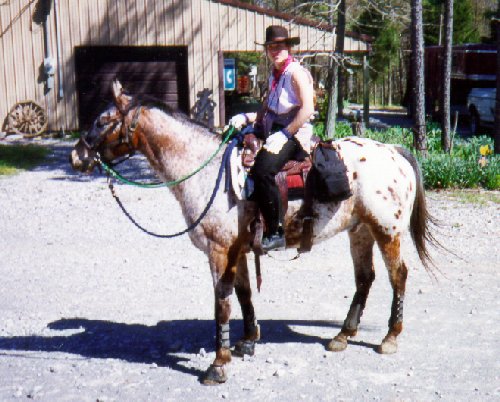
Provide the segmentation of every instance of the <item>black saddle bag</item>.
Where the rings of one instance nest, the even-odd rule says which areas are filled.
[[[352,196],[347,173],[347,169],[343,161],[339,156],[335,147],[331,142],[320,142],[314,150],[312,157],[312,167],[308,176],[308,191],[311,191],[313,198],[322,203],[338,202],[343,201]]]

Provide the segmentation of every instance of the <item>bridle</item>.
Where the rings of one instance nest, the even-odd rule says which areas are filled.
[[[108,138],[112,134],[118,132],[117,138],[107,143],[108,147],[114,147],[120,145],[125,145],[129,148],[126,154],[126,159],[130,158],[136,152],[132,140],[139,124],[139,117],[144,108],[141,104],[136,107],[130,124],[125,124],[126,117],[134,106],[133,104],[125,110],[116,107],[120,116],[117,120],[116,115],[110,116],[101,116],[97,124],[104,125],[108,124],[109,126],[104,129],[96,140],[89,143],[83,135],[80,140],[88,151],[95,154],[94,158],[100,165],[101,161],[101,156],[99,150],[101,146]]]

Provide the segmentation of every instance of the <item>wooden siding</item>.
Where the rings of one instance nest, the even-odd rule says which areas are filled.
[[[280,24],[288,27],[294,35],[300,35],[301,43],[296,50],[300,52],[327,51],[332,49],[333,33],[305,24],[296,24],[288,19],[252,8],[236,6],[227,1],[203,0],[57,0],[57,9],[52,9],[48,17],[48,50],[44,45],[44,32],[42,26],[34,23],[32,17],[38,0],[11,0],[0,5],[0,99],[0,122],[4,119],[12,106],[19,101],[31,99],[43,105],[49,113],[49,130],[78,129],[78,120],[74,48],[80,46],[188,46],[188,58],[189,100],[191,108],[197,98],[197,93],[205,88],[213,89],[214,99],[218,105],[219,81],[218,51],[259,51],[263,48],[256,43],[263,43],[265,27],[271,24]],[[57,36],[54,12],[59,14],[61,43],[59,58],[61,62],[59,68],[64,92],[62,99],[58,98],[59,74],[55,74],[54,87],[46,93],[40,70],[47,52],[57,61]],[[346,42],[346,51],[366,51],[366,43],[350,37]],[[216,121],[220,113],[216,110]]]

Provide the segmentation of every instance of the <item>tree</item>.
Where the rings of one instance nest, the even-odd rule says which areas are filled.
[[[474,43],[479,41],[481,36],[481,26],[477,23],[475,14],[474,3],[472,0],[455,1],[454,12],[454,20],[453,43],[457,44],[470,43]],[[426,22],[424,29],[424,40],[427,45],[436,45],[440,44],[439,39],[442,31],[443,15],[445,11],[447,0],[423,0],[423,17]]]
[[[422,0],[411,0],[411,26],[412,66],[412,74],[413,100],[414,104],[413,113],[413,124],[414,144],[417,151],[423,156],[427,157],[427,144],[425,120],[425,104],[424,81],[424,59],[423,36]]]
[[[335,51],[339,58],[343,61],[344,53],[345,32],[346,28],[346,0],[340,0],[339,5],[338,11],[337,28],[337,37]],[[343,117],[343,107],[344,97],[343,84],[344,80],[345,70],[342,65],[338,69],[338,80],[337,84],[338,88],[338,116]]]
[[[330,64],[328,84],[328,109],[325,128],[325,134],[327,138],[334,138],[335,135],[336,123],[337,103],[338,99],[338,61],[334,55],[330,59]],[[334,0],[330,0],[330,22],[333,23],[334,5]],[[338,37],[335,45],[335,49],[338,45]]]
[[[445,30],[445,38],[443,60],[443,85],[441,97],[442,125],[442,148],[448,153],[451,147],[450,118],[450,104],[451,82],[452,53],[453,31],[453,0],[445,0],[445,14],[444,18]]]
[[[397,93],[399,97],[398,101],[402,101],[405,84],[407,63],[403,55],[409,49],[408,28],[410,24],[409,15],[409,3],[398,0],[384,1],[372,1],[361,2],[362,7],[358,7],[358,14],[354,18],[354,25],[351,30],[360,33],[369,35],[374,38],[370,55],[370,75],[373,82],[386,87],[384,102],[391,103],[395,94],[394,88],[399,87]]]
[[[497,81],[496,98],[495,117],[494,140],[494,150],[495,154],[500,154],[500,3],[497,10],[497,15],[494,21],[494,25],[496,34],[497,52]]]

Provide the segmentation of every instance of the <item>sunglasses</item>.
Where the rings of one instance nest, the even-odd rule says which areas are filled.
[[[278,43],[273,43],[266,45],[266,49],[272,51],[287,49],[288,47],[288,45],[284,42],[280,42]]]

